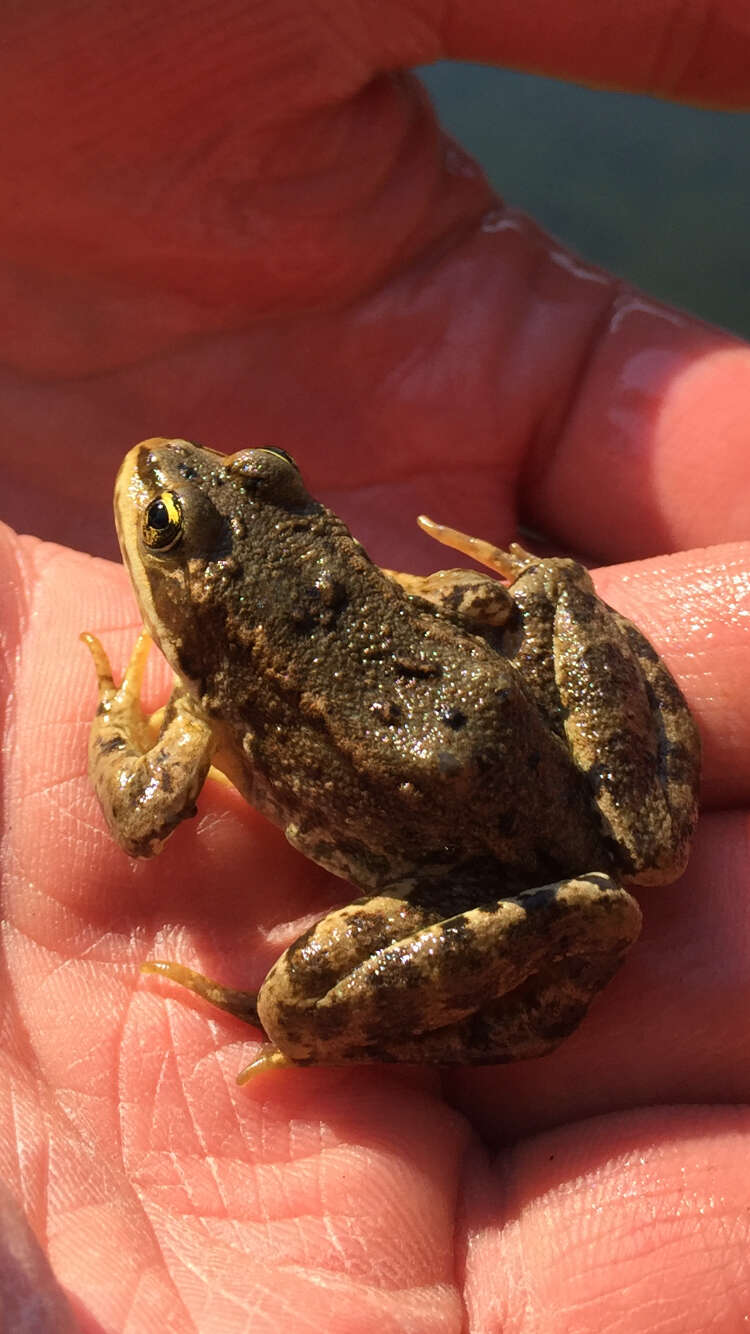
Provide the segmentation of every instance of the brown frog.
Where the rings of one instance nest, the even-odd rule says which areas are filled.
[[[379,569],[336,516],[309,495],[294,461],[280,449],[247,449],[228,457],[182,440],[154,438],[129,451],[116,481],[115,508],[119,539],[147,629],[176,673],[176,685],[155,740],[141,712],[138,693],[149,640],[143,635],[119,690],[99,642],[87,635],[98,672],[100,701],[90,738],[90,771],[109,826],[130,856],[153,856],[181,820],[194,814],[197,794],[213,764],[309,858],[354,883],[365,897],[327,915],[286,950],[255,995],[231,990],[173,962],[145,964],[264,1029],[270,1043],[244,1075],[273,1065],[390,1061],[492,1064],[541,1055],[574,1030],[639,933],[641,911],[622,883],[662,884],[684,869],[696,817],[699,739],[685,700],[659,657],[637,628],[597,598],[587,571],[571,559],[539,559],[514,545],[506,552],[421,518],[424,530],[496,571],[508,582],[460,569],[422,578]]]

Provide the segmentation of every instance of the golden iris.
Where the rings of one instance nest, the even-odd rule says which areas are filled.
[[[182,536],[183,528],[182,510],[178,496],[173,491],[164,491],[150,502],[144,513],[143,536],[144,545],[151,550],[164,552],[172,548]]]

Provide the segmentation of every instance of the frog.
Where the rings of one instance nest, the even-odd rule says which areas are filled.
[[[630,888],[671,883],[684,871],[696,821],[701,742],[688,705],[663,660],[638,628],[597,596],[589,571],[572,558],[534,555],[515,543],[503,549],[420,516],[425,533],[483,568],[445,568],[425,577],[379,567],[336,514],[311,495],[288,452],[266,444],[227,455],[180,438],[153,437],[129,450],[116,478],[114,505],[118,539],[145,626],[120,685],[94,635],[82,635],[93,656],[100,698],[88,741],[90,777],[110,831],[131,858],[154,857],[182,821],[195,815],[197,798],[210,772],[224,777],[305,856],[355,887],[350,900],[323,915],[273,963],[257,993],[232,989],[175,960],[145,960],[141,969],[177,983],[261,1030],[263,1043],[239,1081],[277,1067],[392,1062],[448,1066],[504,1063],[541,1057],[574,1032],[639,935],[642,911]],[[174,688],[155,730],[140,704],[142,675],[151,643],[156,642],[174,673]]]

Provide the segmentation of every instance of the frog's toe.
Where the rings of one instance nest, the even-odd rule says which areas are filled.
[[[144,673],[152,642],[150,634],[143,628],[139,634],[135,644],[120,687],[119,694],[123,701],[128,700],[139,701]]]
[[[425,515],[419,515],[417,521],[420,527],[435,540],[486,566],[510,581],[514,580],[527,566],[539,559],[514,542],[507,551],[485,540],[471,536],[448,526],[437,523]]]
[[[244,1085],[250,1082],[263,1073],[293,1065],[294,1063],[286,1057],[280,1049],[271,1043],[265,1043],[256,1057],[236,1076],[237,1085]]]
[[[204,974],[174,961],[155,959],[142,962],[140,970],[143,974],[153,974],[167,978],[204,999],[214,1006],[220,1008],[249,1023],[258,1026],[258,1019],[255,993],[234,989],[208,978]]]
[[[111,666],[107,655],[98,637],[84,630],[79,637],[81,642],[87,646],[91,654],[97,679],[100,701],[112,697],[116,692]]]

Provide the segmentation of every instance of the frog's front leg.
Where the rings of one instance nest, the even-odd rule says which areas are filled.
[[[140,688],[151,640],[145,631],[139,638],[121,685],[116,687],[107,657],[99,641],[89,633],[81,636],[93,655],[99,690],[99,705],[91,729],[89,745],[89,773],[108,825],[121,847],[132,857],[154,856],[179,822],[196,814],[196,798],[205,780],[216,744],[210,727],[200,715],[191,697],[180,687],[176,687],[166,709],[158,736],[153,740],[140,705]]]
[[[554,1047],[580,1023],[594,995],[609,981],[641,929],[640,909],[634,899],[603,874],[593,874],[524,892],[441,920],[435,912],[388,891],[330,914],[290,947],[271,969],[258,995],[258,1015],[267,1035],[292,1064],[396,1061],[424,1063],[497,1063],[538,1056]]]
[[[388,570],[382,571],[400,585],[411,596],[417,596],[439,607],[442,612],[464,622],[471,628],[497,627],[504,626],[513,608],[513,601],[506,587],[494,579],[480,573],[464,569],[439,570],[426,577]]]

